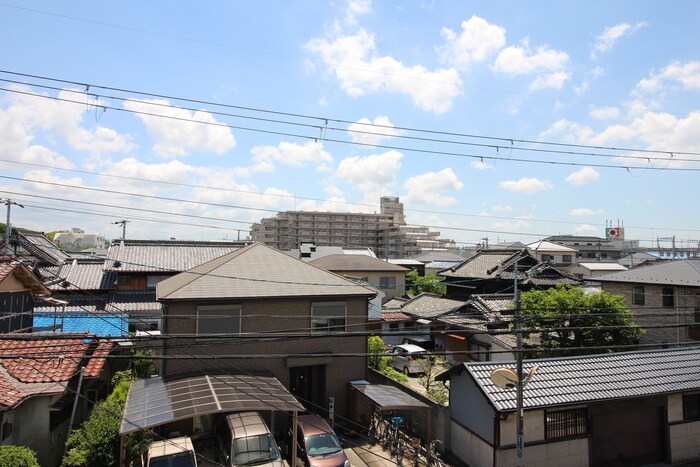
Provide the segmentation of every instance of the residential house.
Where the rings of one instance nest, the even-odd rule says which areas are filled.
[[[456,266],[437,273],[442,277],[447,288],[447,298],[465,301],[473,294],[485,294],[504,293],[512,291],[516,276],[516,265],[517,269],[518,288],[523,291],[535,288],[541,289],[553,287],[560,284],[579,285],[580,281],[546,263],[541,262],[527,249],[516,251],[509,249],[488,249],[480,251],[475,255]]]
[[[697,461],[700,450],[700,379],[688,375],[700,374],[700,347],[630,352],[524,361],[524,374],[538,367],[523,388],[524,464],[542,466],[578,466],[601,465],[628,466],[667,464],[677,464],[691,460]],[[469,403],[451,404],[450,450],[466,464],[475,467],[514,465],[516,460],[517,390],[498,387],[491,378],[494,370],[501,368],[515,370],[515,362],[463,363],[437,377],[450,383],[450,401],[469,401]]]
[[[313,265],[355,281],[359,280],[372,287],[380,290],[385,294],[383,301],[385,302],[394,298],[404,296],[406,292],[405,282],[406,268],[370,256],[360,255],[332,254],[308,262]]]
[[[346,413],[348,382],[366,378],[367,323],[368,301],[376,295],[373,290],[262,244],[256,243],[232,252],[157,283],[157,298],[163,305],[163,331],[168,337],[163,348],[164,355],[169,358],[163,362],[162,375],[168,379],[190,374],[247,374],[265,372],[276,379],[311,410],[322,412],[327,409],[332,397],[336,413]]]
[[[437,321],[444,325],[443,337],[444,347],[448,362],[453,365],[471,361],[498,361],[511,360],[515,359],[516,337],[509,330],[515,307],[514,294],[482,294],[474,295],[457,310],[438,317]],[[524,339],[524,345],[530,347],[536,344],[532,339]]]
[[[39,297],[45,298],[50,296],[51,292],[33,273],[29,267],[21,262],[14,256],[0,256],[0,333],[27,332],[31,331],[33,308]]]
[[[617,262],[622,265],[629,269],[640,266],[647,265],[651,263],[665,261],[656,256],[646,252],[636,252],[620,258]]]
[[[567,268],[573,265],[576,259],[578,250],[567,246],[543,240],[528,244],[527,246],[534,254],[537,259],[541,262],[548,262],[553,266],[560,268]]]
[[[603,291],[624,296],[627,304],[634,313],[634,320],[647,331],[640,339],[641,344],[669,344],[700,343],[700,258],[689,259],[656,263],[616,273],[596,277],[592,280],[600,283]]]
[[[590,279],[604,275],[628,270],[625,266],[615,262],[580,262],[570,268],[568,273],[579,279]]]
[[[88,334],[66,334],[53,336],[50,341],[44,336],[16,334],[0,341],[0,430],[1,445],[26,446],[36,451],[40,466],[50,467],[59,465],[63,455],[68,432],[86,419],[94,403],[107,396],[111,370],[106,358],[114,347],[114,342],[96,341]]]

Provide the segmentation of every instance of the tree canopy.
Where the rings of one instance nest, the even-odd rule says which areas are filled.
[[[562,285],[546,290],[534,290],[522,293],[520,303],[524,338],[534,334],[540,336],[542,353],[560,355],[575,355],[610,352],[616,350],[631,350],[627,346],[636,344],[644,331],[633,319],[632,311],[627,307],[623,296],[610,294],[606,292],[586,292],[583,288],[567,285]]]
[[[446,292],[446,286],[441,283],[441,278],[435,274],[427,274],[424,276],[420,276],[417,270],[414,269],[406,273],[406,282],[408,287],[407,292],[411,295],[415,296],[424,292],[433,293],[439,295],[444,295]]]

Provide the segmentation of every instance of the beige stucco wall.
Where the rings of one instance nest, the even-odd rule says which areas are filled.
[[[493,462],[493,447],[469,431],[459,424],[452,421],[450,427],[450,448],[453,453],[471,467],[483,467],[492,466]]]
[[[209,358],[165,361],[163,371],[165,376],[205,371],[213,373],[235,373],[268,372],[275,376],[285,387],[290,388],[290,367],[303,366],[326,365],[326,397],[335,397],[336,410],[341,414],[346,412],[348,381],[366,379],[367,360],[366,355],[366,335],[323,337],[309,333],[308,337],[288,339],[288,333],[283,333],[280,338],[272,341],[255,339],[214,340],[180,339],[167,342],[164,351],[169,355],[196,356],[207,357],[207,354],[232,357],[214,360]],[[264,333],[290,331],[308,331],[311,326],[311,304],[322,300],[299,298],[280,301],[270,300],[233,300],[228,303],[240,305],[242,318],[241,333]],[[174,302],[168,303],[164,315],[164,332],[168,334],[194,334],[196,327],[196,302]],[[347,308],[346,330],[361,332],[366,331],[367,313],[367,298],[351,298],[346,300]],[[298,354],[325,354],[322,358],[304,357]],[[355,354],[358,356],[332,356],[335,354]],[[227,303],[218,301],[205,304],[216,305]],[[331,301],[344,301],[342,296]],[[238,354],[245,358],[234,358]],[[274,318],[282,315],[286,318]]]
[[[680,462],[700,458],[700,421],[687,422],[683,422],[683,396],[680,394],[673,394],[668,397],[668,410],[667,414],[669,425],[669,434],[671,450],[672,462]]]
[[[523,452],[524,465],[531,467],[550,467],[567,466],[565,467],[589,466],[588,449],[588,438],[577,438],[579,439],[566,440],[558,442],[549,442],[545,444],[531,445],[526,445]],[[515,466],[516,452],[514,448],[497,450],[495,466]]]
[[[50,466],[57,465],[62,457],[67,433],[68,421],[56,429],[53,433],[49,431],[50,425],[50,407],[61,396],[48,396],[44,397],[33,397],[24,402],[15,410],[4,414],[2,422],[12,424],[12,433],[1,444],[6,445],[26,446],[34,450],[37,454],[37,458],[41,466]]]
[[[373,287],[379,289],[382,277],[394,277],[396,286],[393,288],[380,288],[386,294],[383,300],[383,304],[396,297],[401,297],[405,295],[405,274],[407,271],[391,271],[332,271],[336,274],[348,277],[366,277],[369,284]]]
[[[15,292],[29,290],[24,284],[14,277],[14,275],[10,275],[0,282],[0,292]]]

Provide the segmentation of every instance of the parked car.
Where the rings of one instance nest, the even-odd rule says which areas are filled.
[[[297,416],[297,439],[296,443],[297,451],[296,467],[350,467],[350,463],[337,436],[329,424],[320,416],[316,414],[304,414]],[[290,428],[290,442],[292,438],[292,432]]]
[[[419,373],[425,373],[427,366],[430,364],[426,349],[417,345],[411,344],[401,344],[391,348],[388,353],[391,357],[391,366],[407,375]]]
[[[256,412],[240,412],[226,415],[216,424],[215,431],[218,453],[218,461],[228,467],[249,466],[254,465],[258,467],[285,467],[279,449],[268,427],[260,414]]]
[[[146,467],[197,467],[196,454],[191,439],[187,436],[183,436],[175,438],[155,441],[149,446],[145,463]]]

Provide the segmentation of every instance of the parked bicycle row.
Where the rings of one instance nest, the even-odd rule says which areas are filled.
[[[397,465],[403,465],[417,467],[449,467],[448,463],[441,458],[437,448],[441,444],[441,440],[434,440],[424,446],[422,440],[407,429],[406,422],[403,417],[395,415],[383,416],[380,411],[376,411],[371,419],[368,431],[368,437],[371,444],[380,444],[395,460]]]

